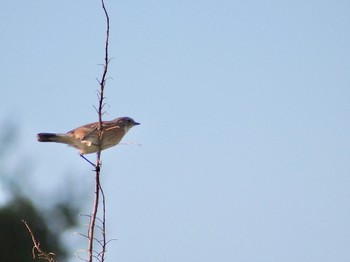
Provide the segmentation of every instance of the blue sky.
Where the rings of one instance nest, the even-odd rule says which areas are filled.
[[[350,108],[350,3],[346,1],[168,1],[106,1],[111,20],[110,56],[112,57],[106,89],[106,120],[129,115],[142,124],[131,130],[124,142],[140,142],[142,146],[119,146],[103,152],[103,179],[107,200],[109,237],[119,239],[111,243],[108,252],[109,261],[247,261],[251,262],[274,261],[348,261],[350,236],[349,118]],[[41,144],[36,141],[36,133],[46,131],[64,132],[86,123],[98,121],[93,105],[97,105],[96,91],[99,87],[95,79],[101,77],[104,47],[105,21],[99,1],[10,1],[3,4],[0,12],[2,95],[0,117],[4,126],[9,119],[19,124],[20,132],[17,154],[29,160],[33,171],[28,191],[38,195],[48,194],[69,177],[73,182],[72,190],[84,191],[87,196],[87,204],[80,213],[89,213],[94,176],[87,164],[78,157],[75,150],[58,144]],[[86,247],[68,233],[66,241],[72,241],[72,250]]]

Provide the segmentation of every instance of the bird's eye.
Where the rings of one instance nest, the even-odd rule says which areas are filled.
[[[132,120],[130,119],[129,118],[127,122],[130,124],[132,123]]]

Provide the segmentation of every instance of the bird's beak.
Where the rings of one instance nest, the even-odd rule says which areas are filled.
[[[134,125],[140,125],[140,123],[136,122],[135,121]]]

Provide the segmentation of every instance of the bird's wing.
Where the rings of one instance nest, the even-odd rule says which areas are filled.
[[[87,124],[83,126],[77,128],[68,132],[69,134],[73,134],[75,138],[82,140],[91,140],[88,138],[92,138],[94,139],[96,138],[98,134],[98,130],[99,122],[95,122],[93,123]],[[120,128],[121,127],[114,122],[112,121],[103,121],[102,124],[103,130],[108,131],[109,131],[116,128]]]
[[[68,132],[69,134],[73,134],[76,139],[85,140],[90,136],[95,134],[97,130],[97,125],[96,127],[95,123],[92,123],[92,124],[85,125],[75,129]]]

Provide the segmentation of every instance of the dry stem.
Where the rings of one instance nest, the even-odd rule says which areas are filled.
[[[37,258],[36,257],[36,252],[39,259],[43,259],[48,261],[50,262],[54,262],[56,261],[54,257],[55,255],[55,254],[51,252],[49,253],[44,252],[40,247],[40,243],[36,241],[35,237],[31,229],[27,223],[23,218],[22,221],[26,227],[32,239],[33,245],[32,251],[33,259]]]
[[[109,17],[103,0],[101,0],[102,6],[106,19],[106,34],[105,49],[104,68],[101,80],[99,82],[100,86],[99,97],[99,103],[98,110],[99,124],[98,128],[99,134],[100,140],[99,138],[100,144],[99,150],[97,153],[95,175],[95,197],[92,214],[90,220],[89,230],[88,235],[89,242],[88,247],[88,252],[89,262],[93,262],[94,253],[93,249],[94,239],[94,235],[96,219],[98,211],[100,192],[102,196],[103,211],[102,209],[102,229],[101,227],[102,235],[102,250],[97,257],[99,261],[104,261],[106,249],[105,219],[105,197],[100,182],[101,155],[101,143],[103,136],[103,129],[102,120],[104,101],[104,91],[109,62],[108,52],[109,36],[109,27],[110,29],[109,21]]]

